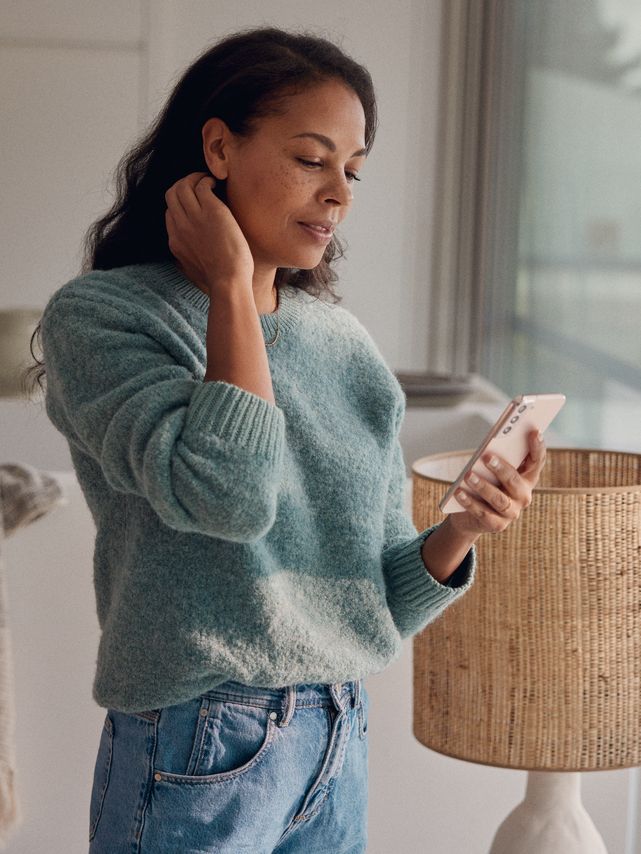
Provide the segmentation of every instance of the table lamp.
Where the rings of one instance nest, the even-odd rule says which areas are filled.
[[[605,450],[551,448],[530,506],[503,533],[483,535],[478,542],[478,568],[475,582],[468,592],[413,638],[413,734],[423,745],[442,754],[472,762],[528,771],[525,800],[505,819],[493,839],[491,854],[607,854],[605,845],[580,799],[580,772],[641,766],[641,455]],[[412,464],[412,513],[417,529],[422,530],[442,516],[437,504],[473,451],[463,451],[423,457]]]

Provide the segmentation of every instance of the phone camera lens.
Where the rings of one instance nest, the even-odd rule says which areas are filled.
[[[510,432],[512,428],[509,426],[508,426],[502,430],[503,434],[506,434]]]
[[[515,416],[510,419],[510,423],[512,424],[516,423],[519,419],[519,415]]]
[[[527,406],[525,405],[523,405],[517,410],[519,414],[520,413],[524,412],[527,408]]]

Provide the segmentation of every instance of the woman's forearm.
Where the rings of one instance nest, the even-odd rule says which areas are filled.
[[[240,285],[236,288],[230,288],[225,295],[211,291],[207,330],[207,366],[204,381],[222,380],[256,394],[274,405],[275,401],[267,354],[260,320],[250,285]]]
[[[471,548],[477,540],[479,535],[463,534],[454,530],[449,521],[449,516],[439,528],[432,533],[423,543],[421,549],[422,558],[428,572],[440,583],[445,583],[462,562]]]

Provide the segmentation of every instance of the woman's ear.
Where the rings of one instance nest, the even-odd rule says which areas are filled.
[[[202,128],[203,153],[208,169],[216,179],[223,180],[228,177],[229,159],[229,151],[231,147],[231,133],[225,123],[221,119],[214,117],[207,120]]]

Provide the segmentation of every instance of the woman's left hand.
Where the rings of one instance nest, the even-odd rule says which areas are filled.
[[[532,431],[528,437],[529,453],[521,466],[517,469],[498,457],[494,456],[494,465],[491,454],[483,455],[482,460],[495,475],[499,482],[498,487],[478,474],[478,482],[474,483],[475,472],[469,472],[465,479],[465,486],[456,491],[455,496],[461,505],[465,507],[465,511],[450,514],[448,518],[449,524],[460,533],[475,536],[485,533],[496,533],[504,531],[513,521],[519,518],[521,511],[531,503],[533,490],[537,483],[546,458],[546,449],[544,441],[538,438],[538,431]]]

